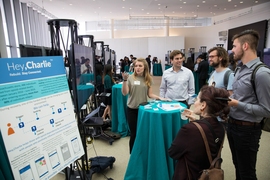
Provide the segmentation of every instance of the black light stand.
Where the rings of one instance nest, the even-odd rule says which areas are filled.
[[[96,41],[94,42],[96,49],[100,44],[101,50],[101,57],[103,61],[102,65],[103,64],[104,67],[105,63],[105,59],[104,61],[105,57],[104,48],[104,42],[102,41]]]
[[[77,179],[77,175],[82,179],[86,180],[87,179],[91,179],[93,173],[90,173],[87,155],[86,140],[85,133],[85,129],[81,122],[82,122],[80,114],[80,108],[78,104],[78,96],[76,78],[75,62],[74,53],[74,48],[71,48],[68,52],[68,44],[78,43],[77,27],[77,23],[75,20],[67,19],[53,19],[47,21],[50,29],[52,49],[50,55],[61,55],[62,49],[61,51],[60,42],[64,43],[63,45],[65,56],[68,60],[69,77],[68,80],[70,91],[74,106],[74,110],[76,114],[78,126],[82,141],[83,146],[85,153],[81,158],[81,166],[77,159],[74,163],[76,164],[78,170],[75,172],[71,164],[70,169],[66,168],[65,171],[66,175],[66,179]],[[61,31],[61,27],[68,27],[68,33],[66,45],[65,45],[63,37]]]

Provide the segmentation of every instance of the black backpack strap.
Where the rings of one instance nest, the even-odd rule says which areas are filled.
[[[256,72],[257,72],[259,68],[263,67],[267,67],[268,69],[268,66],[263,63],[259,63],[261,64],[256,65],[254,69],[253,70],[251,77],[251,82],[253,89],[254,92],[257,100],[258,100],[256,90],[255,82],[255,78]]]
[[[228,69],[225,73],[224,75],[223,82],[224,85],[226,89],[227,89],[229,77],[231,73],[232,73],[234,72],[230,69]]]

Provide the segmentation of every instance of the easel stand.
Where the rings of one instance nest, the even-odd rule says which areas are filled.
[[[70,93],[73,101],[74,106],[74,110],[76,114],[79,130],[81,137],[83,146],[85,153],[80,159],[81,163],[77,160],[74,162],[77,168],[77,171],[74,170],[72,166],[65,169],[66,176],[66,180],[73,179],[91,180],[92,174],[90,171],[87,154],[85,131],[85,127],[81,125],[80,109],[78,105],[78,96],[76,78],[76,70],[75,65],[74,50],[72,47],[68,54],[68,44],[78,43],[77,27],[77,23],[75,20],[67,19],[53,19],[47,21],[50,30],[51,38],[52,50],[51,55],[60,55],[61,49],[60,42],[62,42],[65,54],[68,59],[69,76],[68,80],[70,89]],[[61,31],[61,27],[68,27],[68,36],[66,41],[66,45],[65,45]]]

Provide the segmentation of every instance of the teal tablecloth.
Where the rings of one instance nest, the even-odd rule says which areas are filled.
[[[161,64],[157,63],[155,64],[153,64],[153,76],[162,76],[163,75],[162,68]]]
[[[94,91],[94,86],[92,85],[79,85],[77,86],[78,98],[78,105],[80,109],[85,103],[86,103],[90,96]]]
[[[94,81],[94,74],[92,73],[88,74],[81,74],[80,79],[80,85],[85,85],[86,83],[90,83]]]
[[[121,134],[122,137],[128,136],[129,134],[129,127],[126,118],[126,111],[128,95],[124,96],[123,96],[121,91],[122,85],[123,84],[117,84],[112,87],[112,127],[111,127],[113,132],[117,132]]]
[[[7,154],[6,152],[4,143],[2,138],[1,131],[0,134],[0,179],[3,180],[10,180],[14,179],[13,176],[13,175],[10,165]]]
[[[171,180],[174,174],[175,162],[172,158],[170,158],[167,151],[178,132],[182,126],[188,122],[188,120],[182,120],[180,114],[180,110],[166,111],[158,108],[157,112],[152,109],[148,110],[144,109],[144,106],[140,106],[139,109],[137,129],[137,134],[136,138],[125,175],[125,180]]]
[[[193,72],[194,77],[195,89],[195,94],[198,94],[199,92],[199,74],[197,72]]]
[[[172,67],[171,65],[166,64],[165,66],[165,70],[166,70]]]
[[[125,69],[125,72],[129,72],[130,66],[128,66],[126,65],[124,69]]]

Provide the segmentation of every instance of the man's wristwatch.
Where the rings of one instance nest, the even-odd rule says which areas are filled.
[[[128,81],[124,79],[123,81]]]

